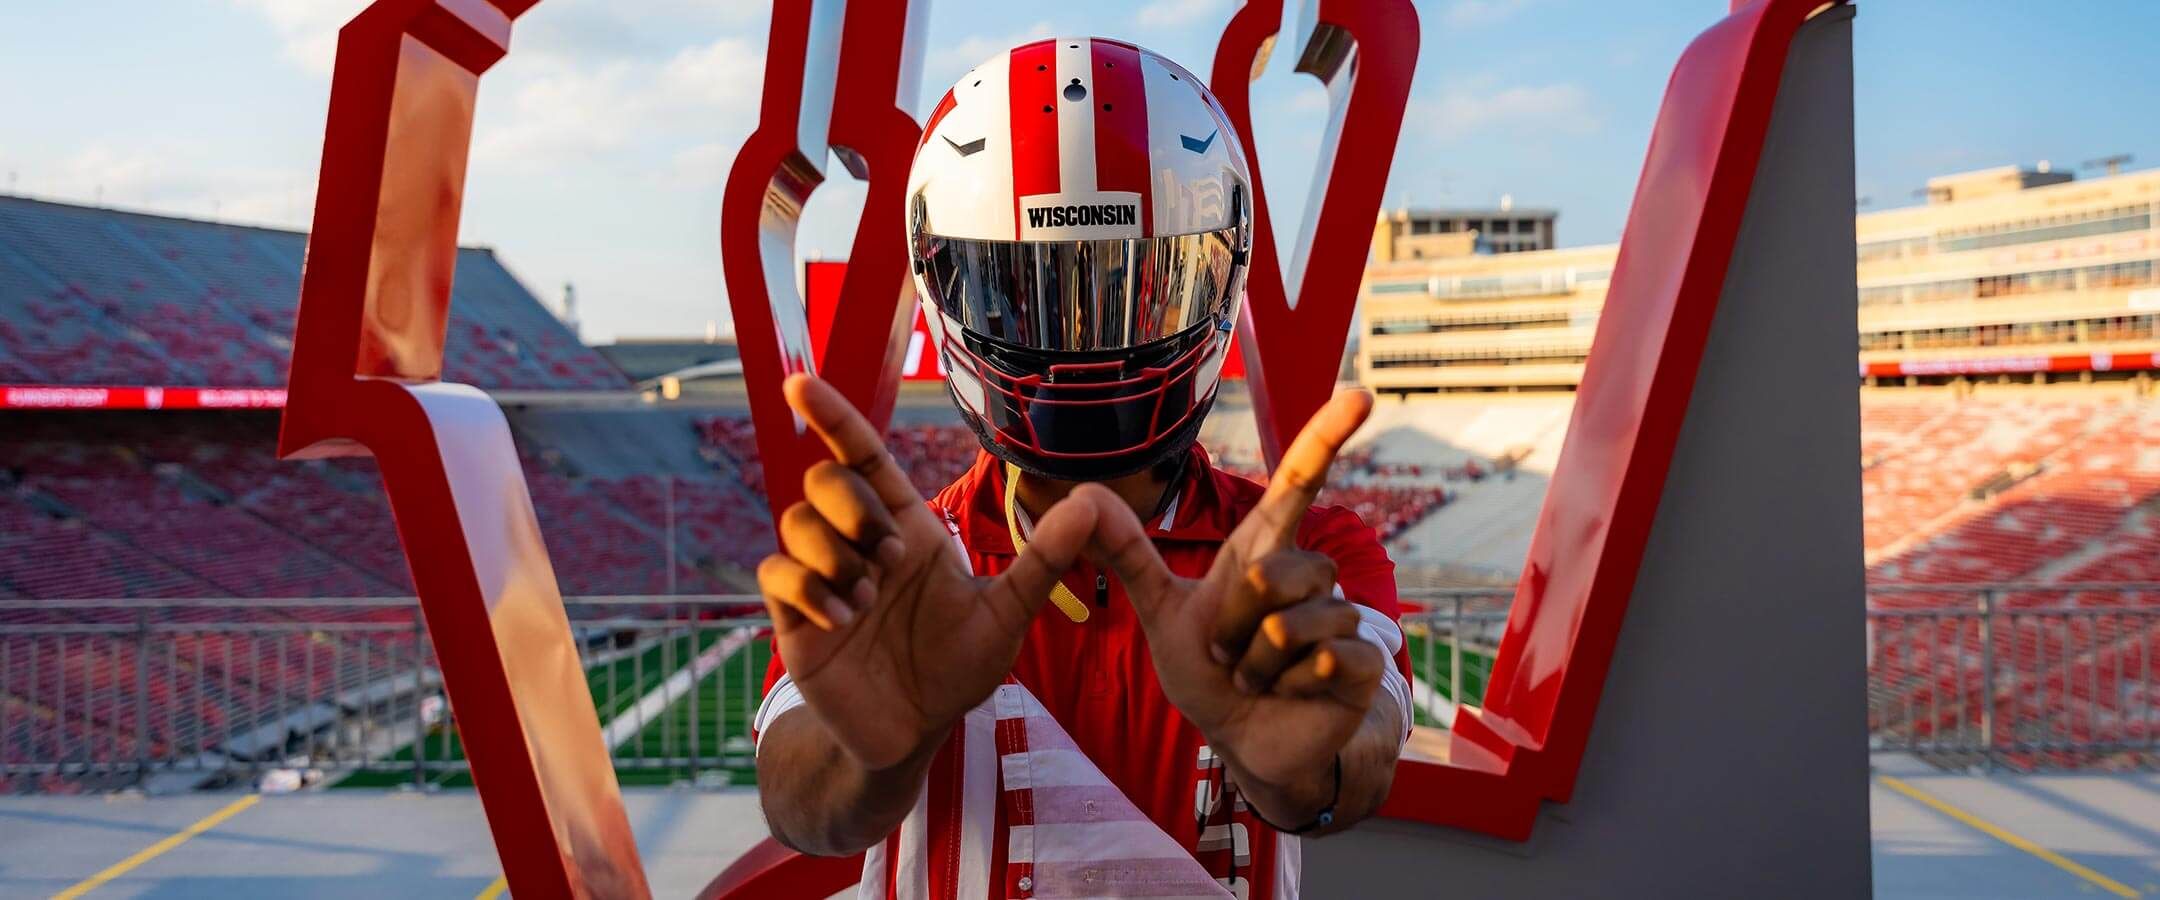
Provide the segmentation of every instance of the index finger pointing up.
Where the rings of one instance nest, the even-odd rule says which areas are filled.
[[[789,404],[823,440],[839,462],[860,474],[889,510],[900,510],[922,506],[923,500],[889,454],[880,435],[850,402],[828,383],[812,375],[799,373],[787,377],[782,391]]]
[[[1302,428],[1272,474],[1266,491],[1255,511],[1287,546],[1294,538],[1296,528],[1325,485],[1329,470],[1341,448],[1365,421],[1372,407],[1371,396],[1360,389],[1338,391]]]

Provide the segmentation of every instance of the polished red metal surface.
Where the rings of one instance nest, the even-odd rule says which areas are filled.
[[[1307,31],[1295,44],[1298,70],[1320,78],[1332,99],[1319,150],[1320,166],[1308,193],[1306,216],[1286,274],[1277,246],[1252,124],[1250,85],[1260,74],[1281,30],[1284,7],[1280,2],[1243,3],[1227,24],[1218,45],[1209,85],[1236,127],[1248,158],[1255,195],[1253,253],[1238,337],[1266,461],[1271,469],[1295,435],[1333,393],[1388,175],[1395,154],[1419,48],[1419,22],[1410,0],[1305,0]]]
[[[880,429],[889,421],[913,306],[902,214],[906,175],[922,131],[900,104],[917,90],[909,60],[920,34],[916,3],[843,4],[832,0],[773,4],[759,124],[733,162],[722,199],[721,239],[722,265],[773,516],[800,499],[802,472],[829,453],[799,425],[779,390],[790,373],[812,370],[833,384]],[[838,300],[838,309],[820,355],[814,350],[803,299],[796,289],[795,234],[804,204],[823,179],[828,148],[869,185]]]
[[[800,854],[767,837],[739,857],[697,894],[698,900],[819,900],[839,893],[860,881],[863,859],[862,854],[846,857],[819,857]]]
[[[812,260],[804,263],[802,283],[813,351],[822,359],[841,305],[847,262],[831,260]],[[905,344],[899,355],[898,370],[900,381],[944,382],[944,370],[922,306],[909,299],[900,314],[910,317],[911,324],[906,333]]]
[[[824,0],[773,4],[760,123],[734,160],[723,196],[721,234],[723,268],[773,517],[801,498],[801,473],[830,453],[817,438],[801,428],[779,391],[788,373],[813,371],[832,383],[880,430],[889,422],[917,309],[908,270],[903,213],[904,184],[922,129],[901,106],[918,88],[910,59],[919,38],[918,3],[845,4]],[[832,304],[811,311],[795,286],[794,240],[803,205],[821,182],[828,148],[837,153],[853,174],[869,183],[848,263],[816,273],[819,279],[841,278]],[[706,898],[815,898],[828,896],[858,881],[862,857],[826,858],[798,855],[768,838],[746,853],[699,894]],[[804,289],[831,290],[829,281]],[[912,347],[915,361],[927,351]]]
[[[439,383],[474,100],[480,76],[506,53],[512,22],[533,0],[377,0],[341,30],[314,219],[307,255],[279,451],[283,458],[371,454],[377,459],[473,776],[512,892],[519,897],[641,897],[649,894],[591,699],[504,415],[488,395],[468,386]]]
[[[1446,760],[1403,762],[1383,815],[1471,829],[1514,840],[1527,839],[1542,802],[1569,800],[1657,508],[1750,193],[1792,37],[1822,0],[1758,0],[1745,4],[1694,40],[1677,63],[1659,114],[1571,421],[1495,661],[1483,709],[1463,707],[1455,718]]]

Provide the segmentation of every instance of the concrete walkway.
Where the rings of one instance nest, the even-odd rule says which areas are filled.
[[[1876,895],[1889,898],[2091,898],[2160,895],[2160,774],[1979,777],[1938,773],[1895,758],[1878,758],[1877,779],[1871,784]],[[339,791],[266,797],[80,894],[95,898],[472,897],[486,893],[499,874],[476,796],[464,790],[425,794]],[[0,797],[0,898],[49,897],[68,890],[242,800],[242,794],[199,794],[160,798]],[[765,831],[753,792],[632,789],[625,798],[656,898],[688,897]],[[1307,885],[1309,897],[1341,896],[1318,885]]]

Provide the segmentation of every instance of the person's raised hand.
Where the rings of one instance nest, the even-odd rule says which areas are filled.
[[[781,550],[762,561],[756,574],[775,628],[775,643],[794,684],[845,750],[871,770],[890,767],[939,744],[953,721],[986,698],[1010,671],[1030,622],[1058,578],[1082,551],[1096,526],[1096,504],[1061,502],[1042,515],[1025,550],[1002,576],[984,579],[974,575],[948,530],[916,491],[868,422],[830,385],[810,375],[794,375],[783,385],[789,406],[824,440],[836,458],[814,465],[804,476],[805,500],[786,509],[779,526]]]
[[[1295,548],[1296,529],[1323,486],[1334,456],[1370,413],[1370,395],[1347,390],[1338,394],[1306,424],[1282,459],[1261,501],[1233,531],[1203,578],[1186,580],[1170,572],[1131,508],[1106,489],[1085,485],[1072,496],[1088,498],[1099,510],[1093,552],[1115,570],[1139,616],[1164,693],[1226,759],[1250,775],[1278,785],[1322,774],[1364,721],[1388,660],[1381,649],[1359,637],[1357,608],[1335,595],[1335,566],[1327,557]]]

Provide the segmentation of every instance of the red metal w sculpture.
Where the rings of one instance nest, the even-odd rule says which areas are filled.
[[[378,459],[464,743],[512,892],[519,897],[642,897],[648,890],[503,413],[484,393],[439,381],[457,231],[478,79],[508,51],[512,22],[538,0],[378,0],[342,29],[279,453],[285,457],[372,454]],[[1449,759],[1405,762],[1384,813],[1522,839],[1540,803],[1568,799],[1687,394],[1790,41],[1817,0],[1755,0],[1703,35],[1685,55],[1668,91],[1581,394],[1591,416],[1573,425],[1493,674],[1489,706],[1460,714]],[[911,306],[900,212],[902,187],[919,128],[908,114],[910,50],[920,38],[916,3],[774,3],[760,124],[735,161],[724,193],[720,247],[773,511],[795,500],[802,471],[824,453],[779,399],[788,372],[818,370],[881,427],[889,420]],[[1297,252],[1279,260],[1263,193],[1241,340],[1269,461],[1330,393],[1408,96],[1420,36],[1410,0],[1309,0],[1296,65],[1326,83],[1333,102]],[[795,282],[794,230],[830,149],[870,185],[833,325],[817,359]],[[743,857],[706,890],[711,897],[825,896],[856,880],[854,861],[804,859],[768,842]],[[1211,84],[1253,152],[1249,89],[1282,27],[1281,3],[1248,2],[1232,17],[1219,45]]]

